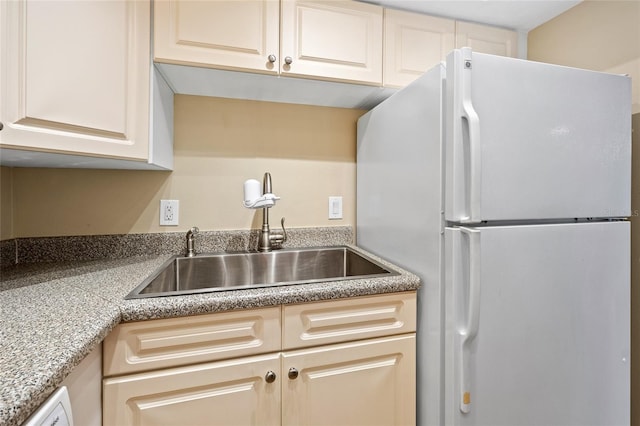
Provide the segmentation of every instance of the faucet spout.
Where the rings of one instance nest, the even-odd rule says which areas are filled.
[[[271,176],[269,172],[266,172],[263,177],[263,194],[273,193],[272,192],[272,185]]]
[[[284,217],[281,222],[283,230],[283,234],[272,233],[269,224],[269,213],[268,211],[269,207],[263,207],[263,218],[262,227],[259,238],[258,247],[258,251],[267,252],[275,248],[281,248],[282,244],[286,241],[286,232],[284,228]],[[263,177],[263,194],[272,194],[272,184],[270,172],[266,172]]]

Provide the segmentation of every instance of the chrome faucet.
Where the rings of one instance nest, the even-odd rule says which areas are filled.
[[[197,254],[195,250],[195,237],[199,232],[199,228],[197,227],[193,227],[187,232],[186,239],[186,243],[187,247],[186,256],[189,257],[193,257]]]
[[[269,223],[269,217],[268,208],[271,206],[263,208],[263,220],[261,232],[259,238],[258,247],[259,251],[267,252],[273,249],[281,248],[283,243],[288,239],[284,225],[285,217],[281,219],[282,234],[271,233]],[[265,172],[263,179],[263,194],[272,194],[272,189],[271,176],[269,172]]]

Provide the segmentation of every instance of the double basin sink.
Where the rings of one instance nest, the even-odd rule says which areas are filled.
[[[129,299],[179,295],[298,284],[397,275],[397,272],[362,254],[346,246],[294,249],[286,249],[269,252],[241,252],[202,254],[192,257],[172,257],[125,298]]]

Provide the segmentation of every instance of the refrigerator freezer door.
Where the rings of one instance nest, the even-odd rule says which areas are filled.
[[[450,222],[477,223],[481,221],[554,219],[608,217],[625,217],[630,214],[631,84],[628,77],[477,53],[467,48],[453,51],[447,58],[446,109],[447,130],[446,139],[446,217]]]
[[[629,384],[630,376],[629,353],[630,313],[629,301],[630,281],[629,222],[602,222],[581,224],[462,228],[447,228],[445,235],[447,261],[445,307],[445,417],[443,425],[506,425],[628,425],[630,406]]]

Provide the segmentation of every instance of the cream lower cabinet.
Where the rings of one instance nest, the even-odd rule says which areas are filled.
[[[282,425],[290,426],[311,425],[381,425],[415,425],[416,417],[415,370],[415,334],[382,338],[282,353],[282,373]]]
[[[120,324],[105,340],[103,363],[103,416],[103,424],[116,426],[135,425],[280,425],[280,384],[270,379],[269,371],[279,378],[281,339],[281,311],[279,307],[273,307],[195,316]]]
[[[415,335],[406,335],[296,351],[271,354],[162,370],[108,379],[104,382],[104,425],[282,425],[298,426],[307,425],[415,425]]]
[[[206,315],[184,318],[121,324],[104,342],[103,421],[104,426],[145,425],[407,425],[415,424],[415,352],[416,294],[412,292]]]
[[[155,425],[195,426],[210,425],[280,425],[280,402],[281,394],[278,382],[269,383],[264,377],[271,372],[277,376],[280,369],[279,354],[264,355],[169,369],[105,380],[103,400],[104,425]]]

